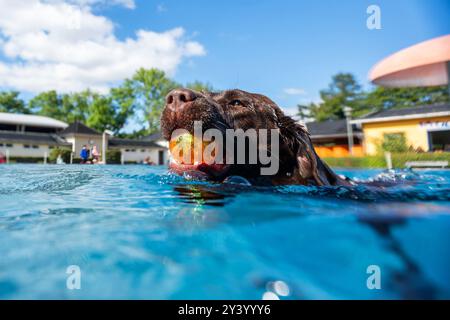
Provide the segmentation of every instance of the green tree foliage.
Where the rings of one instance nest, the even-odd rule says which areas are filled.
[[[70,100],[68,95],[60,95],[54,90],[49,91],[45,92],[39,94],[29,101],[29,106],[33,113],[54,118],[62,121],[71,122],[74,120],[71,111],[73,111],[70,105]],[[85,119],[75,119],[82,121]]]
[[[49,155],[49,161],[53,163],[56,163],[58,157],[60,156],[65,163],[70,163],[71,149],[65,148],[58,148],[60,147],[52,149]]]
[[[450,101],[447,86],[439,86],[437,87],[409,88],[391,88],[377,87],[366,95],[364,103],[369,106],[372,111],[376,111],[393,108],[398,109],[430,104],[445,103]]]
[[[25,103],[22,99],[19,98],[19,92],[13,91],[9,91],[11,92],[0,92],[0,112],[17,113],[30,113],[30,112]]]
[[[362,113],[364,108],[362,102],[364,94],[360,85],[352,74],[348,73],[340,73],[333,76],[332,81],[327,89],[320,91],[320,95],[322,102],[318,104],[310,103],[310,115],[318,121],[322,121],[332,119],[341,119],[345,117],[343,109],[346,105],[353,109],[354,114],[358,114]]]
[[[180,86],[166,76],[164,72],[156,69],[151,69],[149,70],[140,68],[132,78],[125,81],[122,87],[128,92],[132,92],[133,98],[133,104],[136,111],[142,113],[147,121],[148,129],[148,133],[152,133],[159,130],[159,125],[161,114],[165,104],[165,97],[171,90]]]
[[[134,113],[133,94],[127,88],[120,87],[116,88],[113,88],[108,95],[103,95],[89,92],[85,97],[88,107],[85,121],[87,125],[101,132],[106,130],[110,130],[117,134],[125,125],[127,121]]]
[[[149,135],[149,131],[147,128],[143,127],[142,128],[135,130],[134,130],[131,132],[126,132],[128,133],[120,132],[118,135],[117,133],[117,137],[121,138],[132,139],[136,139],[144,137]]]
[[[194,81],[196,82],[188,83],[186,86],[186,87],[195,91],[202,92],[214,92],[214,89],[212,85],[208,83],[204,83],[199,81]]]
[[[121,86],[116,88],[112,88],[110,92],[111,102],[113,108],[115,113],[115,129],[111,129],[117,134],[124,126],[130,118],[134,116],[135,112],[134,101],[134,95],[132,89],[125,86]]]
[[[44,92],[39,94],[29,101],[29,105],[33,113],[54,118],[63,121],[70,123],[77,121],[85,122],[88,116],[90,106],[94,93],[88,90],[79,93],[65,94],[59,94],[54,90]]]
[[[424,105],[440,103],[448,103],[450,100],[447,87],[443,86],[439,87],[411,88],[392,88],[376,87],[370,91],[364,91],[353,75],[349,73],[340,73],[332,76],[332,81],[327,89],[320,91],[321,103],[305,105],[298,105],[298,113],[301,117],[306,115],[313,118],[317,121],[340,119],[344,119],[343,107],[348,106],[353,109],[352,116],[356,118],[371,112],[375,112],[385,109],[396,109]]]
[[[51,117],[69,123],[80,121],[98,131],[110,130],[122,137],[131,137],[135,138],[144,136],[159,130],[161,112],[164,107],[166,95],[173,89],[181,86],[166,76],[165,72],[155,69],[145,69],[141,68],[129,79],[125,80],[121,85],[113,88],[106,94],[101,94],[88,90],[80,92],[61,94],[54,90],[40,93],[33,98],[26,104],[19,97],[19,92],[0,92],[0,112],[31,113]],[[196,81],[186,86],[197,91],[212,91],[213,87],[209,84]],[[130,134],[125,134],[121,131],[131,119],[142,126]]]
[[[299,104],[298,106],[297,104],[298,112],[297,114],[301,120],[305,120],[311,117],[311,112],[310,105]]]
[[[122,88],[116,88],[111,90],[111,94],[107,95],[103,95],[87,90],[78,93],[64,94],[59,94],[55,91],[44,92],[31,99],[29,103],[31,109],[34,113],[54,118],[69,123],[76,121],[80,121],[93,128],[101,132],[107,129],[117,133],[123,128],[128,118],[133,112],[133,106],[132,102],[133,98],[132,94],[127,95]]]
[[[111,101],[111,97],[107,96],[97,95],[92,95],[89,105],[89,110],[87,118],[85,121],[86,125],[100,132],[107,130],[116,131],[120,130],[121,126],[117,126],[116,112],[115,111]]]

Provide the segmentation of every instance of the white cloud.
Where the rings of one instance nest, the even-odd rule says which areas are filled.
[[[200,43],[186,39],[184,28],[176,28],[163,32],[156,32],[149,30],[137,30],[134,36],[120,41],[114,34],[114,23],[106,17],[94,14],[90,9],[93,4],[107,2],[99,0],[40,1],[36,0],[0,0],[0,7],[8,10],[0,10],[0,48],[7,60],[0,63],[0,87],[7,87],[30,92],[37,92],[54,89],[64,92],[81,90],[88,87],[94,90],[105,91],[112,85],[133,74],[135,70],[141,67],[150,68],[155,67],[165,71],[172,76],[184,58],[206,55],[205,49]],[[131,7],[135,1],[125,0],[115,0],[114,3]],[[81,8],[73,3],[82,4]]]
[[[293,117],[295,117],[298,113],[298,107],[296,106],[289,106],[287,107],[282,107],[283,112],[287,115]]]
[[[304,89],[300,88],[287,88],[283,90],[285,94],[292,95],[305,95],[306,93],[306,91]]]
[[[50,3],[65,2],[70,4],[74,4],[80,6],[85,6],[104,5],[102,6],[120,5],[129,9],[133,9],[136,7],[135,2],[134,0],[43,0],[43,2]]]

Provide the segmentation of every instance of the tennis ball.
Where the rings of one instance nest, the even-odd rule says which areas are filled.
[[[204,141],[196,137],[189,133],[184,133],[171,140],[169,144],[169,149],[173,158],[179,163],[184,164],[194,164],[195,156],[196,152],[198,154],[200,159],[200,163],[204,163],[211,162],[214,158],[214,151],[212,155],[204,154],[204,149],[210,144],[215,142]]]

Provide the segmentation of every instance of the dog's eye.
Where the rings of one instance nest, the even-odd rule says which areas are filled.
[[[229,105],[232,106],[241,106],[243,105],[241,101],[239,100],[234,100],[230,102]]]

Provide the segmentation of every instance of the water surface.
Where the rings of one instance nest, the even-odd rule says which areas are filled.
[[[385,172],[372,170],[337,171],[360,181],[396,182],[397,186],[383,189],[369,187],[341,188],[323,188],[296,186],[264,188],[233,184],[223,185],[190,180],[169,174],[164,167],[132,166],[107,166],[1,165],[0,170],[0,299],[80,299],[98,298],[165,299],[260,299],[267,296],[283,299],[367,299],[450,298],[450,171]],[[81,290],[68,290],[66,270],[72,264],[81,268]],[[367,289],[367,267],[377,265],[381,271],[381,290]]]

